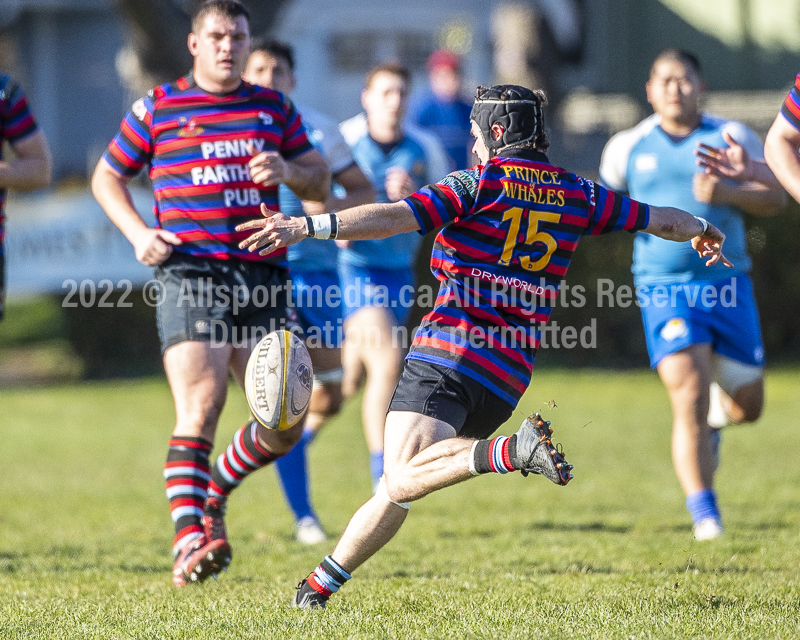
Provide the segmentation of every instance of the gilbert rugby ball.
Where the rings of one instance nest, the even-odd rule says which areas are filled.
[[[303,341],[289,331],[280,330],[268,334],[257,343],[249,358],[245,374],[245,391],[250,410],[259,423],[270,429],[283,430],[291,428],[301,420],[308,407],[312,390],[313,372],[309,353]]]

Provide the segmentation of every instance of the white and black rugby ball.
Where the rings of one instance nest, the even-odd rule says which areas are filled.
[[[259,423],[270,429],[283,430],[293,427],[302,419],[308,407],[312,391],[313,373],[310,356],[304,342],[288,330],[280,330],[268,334],[257,343],[249,358],[245,374],[245,391],[250,410]]]

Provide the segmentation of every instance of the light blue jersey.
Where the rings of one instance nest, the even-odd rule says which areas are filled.
[[[424,143],[414,135],[407,132],[404,138],[387,153],[367,133],[365,119],[357,116],[342,124],[342,132],[351,148],[356,161],[375,188],[376,202],[385,203],[390,202],[386,192],[385,183],[387,171],[395,166],[407,171],[418,189],[441,176],[431,177]],[[340,257],[342,264],[360,268],[371,267],[386,269],[411,269],[422,238],[416,231],[383,239],[351,241],[347,250],[342,251]]]
[[[634,241],[633,270],[636,285],[651,285],[700,281],[714,281],[749,272],[751,261],[746,249],[746,233],[741,211],[728,205],[710,205],[696,201],[692,191],[693,176],[700,171],[694,153],[699,141],[717,147],[728,147],[722,136],[723,129],[743,146],[753,158],[763,159],[763,147],[755,134],[742,124],[704,114],[697,129],[682,139],[673,139],[662,130],[657,116],[651,116],[635,127],[615,135],[608,143],[603,153],[600,170],[601,179],[608,188],[626,193],[636,200],[653,205],[677,207],[707,220],[727,234],[723,252],[735,265],[734,270],[725,267],[720,263],[709,268],[692,248],[690,242],[677,243],[644,233],[638,233]]]
[[[334,176],[353,165],[355,161],[351,151],[341,134],[335,121],[312,109],[295,103],[295,107],[301,115],[310,142],[323,156],[329,164],[331,172]],[[288,260],[293,271],[336,271],[339,249],[333,241],[308,240],[288,247]],[[282,212],[291,216],[305,216],[300,200],[286,185],[280,185],[279,189],[280,207]],[[338,185],[334,185],[334,189],[341,189]]]

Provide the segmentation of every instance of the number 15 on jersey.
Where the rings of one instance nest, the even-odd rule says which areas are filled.
[[[557,239],[549,233],[539,230],[540,222],[558,223],[561,217],[561,213],[528,210],[521,207],[514,207],[504,211],[503,222],[510,221],[502,252],[498,264],[502,266],[509,266],[513,257],[514,250],[518,243],[518,239],[523,222],[528,224],[524,244],[530,246],[529,252],[542,251],[542,248],[532,246],[538,243],[543,243],[545,247],[543,255],[534,261],[529,255],[521,255],[519,259],[520,265],[528,271],[539,271],[546,267],[558,245]]]

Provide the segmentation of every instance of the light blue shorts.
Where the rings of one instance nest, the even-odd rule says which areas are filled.
[[[292,268],[290,274],[293,286],[293,302],[298,319],[307,339],[326,348],[336,348],[341,346],[343,339],[343,306],[339,276],[335,270],[315,271],[300,270]]]
[[[764,366],[764,352],[758,313],[750,279],[744,274],[722,280],[709,282],[693,282],[678,284],[637,286],[637,302],[641,309],[651,365],[654,369],[664,357],[682,350],[693,344],[710,344],[714,352],[745,364]]]
[[[414,275],[411,269],[382,269],[370,267],[356,267],[346,264],[340,264],[340,275],[343,292],[345,319],[362,308],[371,307],[387,308],[393,315],[397,326],[405,326],[415,302],[416,294],[414,286]]]

